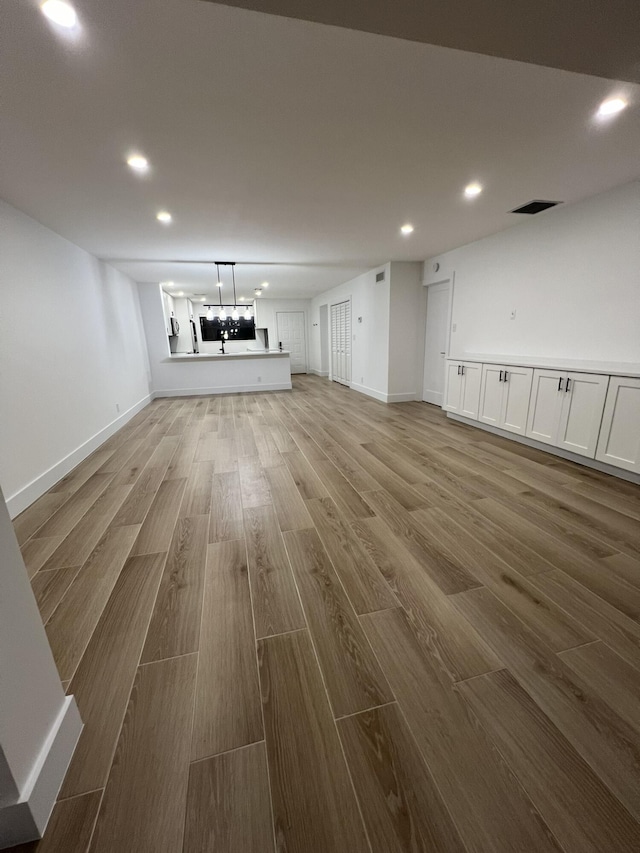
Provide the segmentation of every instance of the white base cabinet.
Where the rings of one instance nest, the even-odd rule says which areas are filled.
[[[596,455],[597,460],[640,474],[640,379],[611,376],[604,411]]]
[[[528,411],[532,385],[533,369],[524,367],[514,367],[501,365],[483,364],[478,420],[496,427],[522,435],[526,432]]]
[[[535,369],[533,375],[532,392],[526,434],[529,437],[593,459],[595,454],[609,378],[607,375]]]
[[[468,418],[477,419],[478,415],[482,372],[482,364],[473,362],[447,361],[445,383],[444,402],[442,408],[446,411],[450,411]]]

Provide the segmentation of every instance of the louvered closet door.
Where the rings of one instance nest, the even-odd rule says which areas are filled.
[[[331,306],[331,341],[332,363],[332,379],[347,385],[350,383],[351,365],[351,327],[350,302],[346,301]]]

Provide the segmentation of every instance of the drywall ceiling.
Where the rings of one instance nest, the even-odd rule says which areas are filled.
[[[458,49],[592,75],[640,83],[640,9],[637,0],[490,0],[368,0],[364,2],[347,2],[338,0],[225,0],[226,5]]]
[[[0,196],[74,242],[143,281],[175,280],[188,289],[200,286],[206,274],[199,265],[162,262],[232,260],[256,265],[257,277],[270,280],[269,297],[309,295],[389,260],[419,260],[522,222],[506,212],[534,198],[561,199],[567,204],[638,177],[640,142],[640,87],[467,52],[190,0],[74,0],[81,26],[70,35],[55,30],[39,12],[36,0],[4,0],[0,6],[0,75],[2,79]],[[593,119],[600,101],[614,94],[627,97],[630,109],[604,124]],[[141,150],[153,164],[149,176],[139,179],[124,165],[127,154]],[[486,191],[470,204],[461,192],[470,180],[480,180]],[[165,228],[154,217],[161,207],[172,211],[174,223]],[[409,220],[416,228],[410,238],[401,237],[399,227]]]

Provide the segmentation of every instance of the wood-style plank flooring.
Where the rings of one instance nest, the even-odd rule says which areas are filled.
[[[44,840],[20,849],[42,853],[451,853],[621,853],[640,850],[640,487],[446,419],[438,408],[422,403],[385,405],[318,377],[300,376],[291,392],[156,400],[14,521],[15,527],[63,685],[76,696],[85,727]]]

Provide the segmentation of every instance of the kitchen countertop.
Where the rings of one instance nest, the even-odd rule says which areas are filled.
[[[458,358],[447,357],[449,361],[458,361],[477,362],[500,365],[538,368],[604,374],[638,378],[640,374],[640,364],[625,362],[604,362],[559,358],[545,358],[522,356],[487,354],[475,354],[466,354]]]
[[[258,358],[270,358],[289,357],[289,351],[283,351],[278,350],[253,350],[242,352],[212,353],[177,353],[162,359],[163,363],[192,361],[205,361],[247,359]]]

